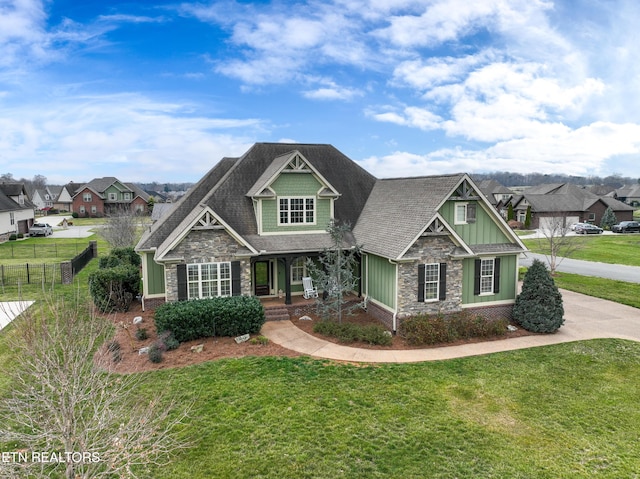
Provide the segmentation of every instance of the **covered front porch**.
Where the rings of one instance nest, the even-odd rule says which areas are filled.
[[[263,302],[268,301],[275,303],[290,305],[294,302],[307,301],[313,302],[313,299],[305,300],[303,296],[304,289],[301,278],[308,276],[306,262],[308,258],[317,258],[319,253],[289,253],[285,254],[264,255],[251,258],[251,267],[253,294],[259,297]]]

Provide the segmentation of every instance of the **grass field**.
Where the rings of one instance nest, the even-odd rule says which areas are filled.
[[[308,359],[272,358],[250,358],[213,362],[177,370],[148,373],[144,395],[150,398],[166,390],[195,405],[189,427],[194,446],[178,455],[167,468],[149,470],[142,476],[161,478],[494,478],[635,478],[640,470],[640,457],[636,451],[640,436],[639,382],[628,379],[640,377],[640,344],[618,340],[595,340],[456,360],[408,365],[355,366]]]
[[[569,256],[573,259],[592,261],[596,261],[613,264],[623,264],[627,265],[640,266],[640,234],[621,234],[619,235],[575,236],[570,238],[579,247]],[[522,241],[533,253],[548,254],[549,250],[549,241],[543,238],[541,239],[526,239]]]

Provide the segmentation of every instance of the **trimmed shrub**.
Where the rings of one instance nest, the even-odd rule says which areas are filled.
[[[13,241],[17,240],[17,236],[16,234],[12,234],[9,236],[9,240],[12,241]]]
[[[94,302],[97,308],[102,312],[107,313],[115,311],[122,312],[128,311],[132,301],[139,294],[140,282],[140,273],[138,267],[130,265],[122,265],[111,268],[99,269],[93,272],[89,276],[89,289]]]
[[[259,332],[265,320],[264,309],[258,298],[246,296],[233,296],[165,303],[156,309],[154,319],[158,332],[171,331],[177,341],[184,342],[199,338],[217,336],[238,336],[244,334],[254,334]]]
[[[109,254],[109,255],[101,257],[99,261],[99,267],[101,269],[114,267],[122,265],[132,265],[138,267],[141,265],[141,258],[132,247],[127,247],[125,248],[113,248]]]
[[[550,273],[543,262],[536,259],[528,269],[523,280],[522,290],[516,299],[513,311],[513,317],[522,327],[528,331],[542,333],[554,333],[564,324],[564,313],[562,297]]]
[[[490,337],[500,336],[506,334],[508,322],[506,319],[489,319],[473,315],[466,311],[447,315],[440,314],[436,315],[418,315],[405,320],[400,324],[399,335],[412,345],[427,345],[450,342],[463,339]]]
[[[160,363],[163,359],[163,351],[155,342],[150,348],[148,352],[148,356],[150,361],[153,363]]]
[[[148,337],[148,333],[146,329],[147,328],[140,328],[136,330],[135,335],[136,339],[142,341],[147,339]]]
[[[181,343],[176,339],[171,331],[165,331],[159,335],[158,343],[160,341],[163,345],[165,350],[168,351],[174,350],[178,348]]]
[[[269,339],[264,336],[260,335],[250,339],[250,344],[255,345],[266,345],[269,343]]]
[[[388,331],[383,326],[371,325],[361,326],[353,323],[345,322],[340,323],[330,320],[326,320],[314,324],[314,332],[335,338],[344,343],[363,342],[375,345],[391,345],[392,338]]]

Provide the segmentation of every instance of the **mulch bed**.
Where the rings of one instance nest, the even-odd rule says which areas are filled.
[[[179,349],[164,352],[162,363],[152,363],[146,354],[139,354],[139,349],[153,344],[157,340],[152,310],[142,311],[141,303],[134,303],[129,311],[110,316],[109,320],[114,324],[116,331],[112,339],[120,344],[120,360],[116,362],[112,361],[103,365],[115,372],[128,373],[180,367],[227,358],[241,358],[255,356],[273,356],[296,357],[301,354],[270,342],[266,345],[252,344],[248,341],[237,344],[234,338],[224,337],[206,338],[179,344]],[[505,339],[533,334],[519,328],[517,330],[495,338],[482,338],[418,347],[410,345],[398,335],[392,336],[392,346],[381,346],[364,343],[350,343],[345,345],[359,348],[392,350],[430,348]],[[292,312],[291,321],[296,327],[310,334],[331,342],[343,344],[334,338],[323,336],[313,332],[313,325],[321,320],[311,307]],[[343,320],[360,325],[382,324],[363,310],[358,310],[353,315],[344,315]],[[147,329],[148,338],[144,340],[136,340],[135,333],[138,327]],[[142,324],[133,326],[133,319],[138,316],[142,317]],[[202,352],[195,352],[190,348],[203,344]],[[103,349],[102,357],[110,359],[114,356]],[[312,320],[299,320],[304,315],[308,316]],[[103,347],[107,347],[108,341]]]

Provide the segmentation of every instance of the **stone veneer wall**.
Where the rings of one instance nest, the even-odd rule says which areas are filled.
[[[417,258],[413,261],[399,263],[398,272],[398,320],[422,313],[449,313],[461,310],[462,300],[462,291],[463,269],[462,261],[450,260],[449,255],[456,247],[447,236],[434,236],[420,237],[410,248],[404,256],[408,258]],[[418,302],[418,265],[429,263],[447,263],[446,299],[441,301]]]
[[[513,310],[514,304],[506,304],[502,305],[478,306],[465,309],[469,312],[491,320],[506,319],[510,321],[513,319]]]
[[[241,290],[243,295],[252,295],[251,269],[250,258],[236,258],[236,253],[241,246],[224,230],[208,228],[190,231],[180,244],[171,252],[171,256],[184,257],[184,264],[222,262],[239,260],[241,265]],[[178,299],[177,273],[177,263],[165,264],[165,271],[167,287],[166,296],[167,301],[174,301]]]

